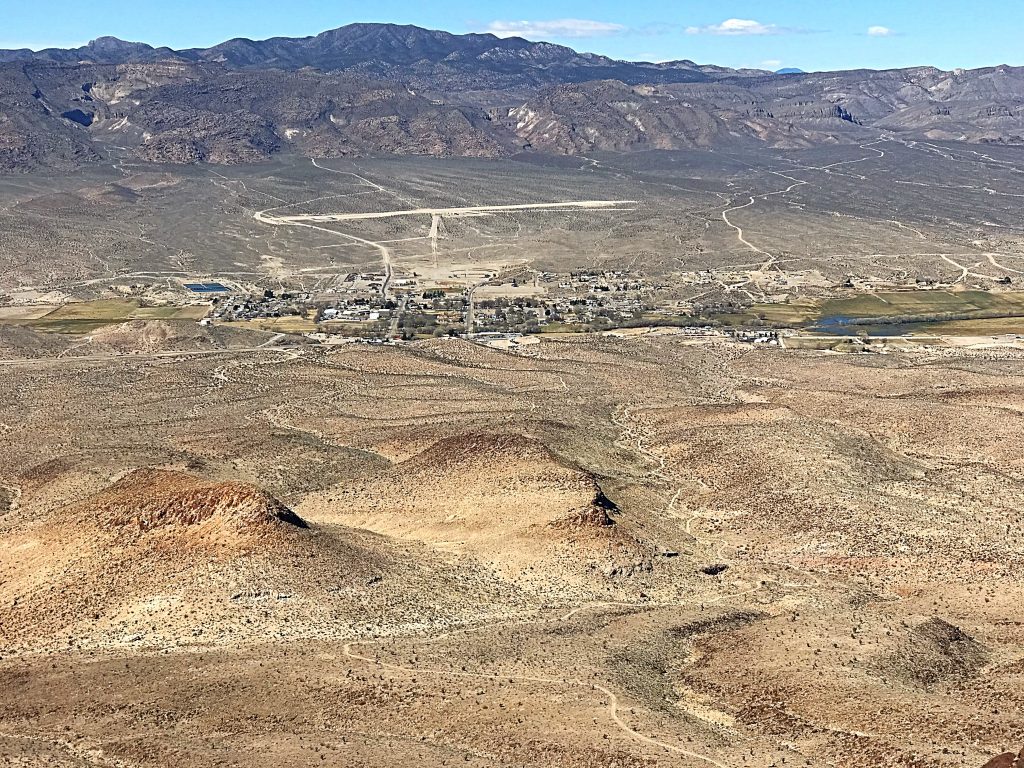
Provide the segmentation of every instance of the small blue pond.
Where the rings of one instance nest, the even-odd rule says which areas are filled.
[[[859,318],[840,315],[834,315],[821,318],[811,329],[820,333],[843,336],[856,336],[860,335],[877,336],[900,336],[905,335],[921,328],[921,323],[906,322],[894,323],[871,323]]]

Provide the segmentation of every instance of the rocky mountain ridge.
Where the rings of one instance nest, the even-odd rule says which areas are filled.
[[[412,81],[420,77],[436,80],[448,77],[460,77],[463,85],[514,87],[529,87],[552,83],[614,78],[629,82],[681,82],[707,79],[707,74],[694,62],[682,61],[659,64],[621,61],[546,42],[532,42],[519,38],[500,38],[491,34],[456,34],[406,25],[384,24],[351,24],[313,36],[300,38],[278,37],[257,41],[239,37],[208,48],[178,50],[103,36],[76,49],[14,50],[0,51],[0,62],[42,61],[67,64],[106,64],[149,63],[171,60],[184,63],[214,63],[237,69],[299,69],[310,67],[323,71],[356,70],[375,76]]]
[[[104,37],[74,50],[0,51],[0,171],[30,171],[37,168],[69,169],[104,158],[115,147],[156,163],[254,163],[283,151],[315,156],[395,154],[496,157],[526,151],[558,154],[723,148],[759,144],[778,149],[863,141],[886,133],[928,140],[1024,144],[1024,67],[1003,66],[947,72],[928,67],[893,70],[779,74],[702,65],[686,60],[661,64],[619,61],[557,45],[477,34],[461,35],[388,24],[354,24],[307,38],[235,39],[210,48],[178,51]]]

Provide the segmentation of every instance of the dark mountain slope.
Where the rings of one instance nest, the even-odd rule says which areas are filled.
[[[26,171],[40,166],[67,169],[103,157],[108,143],[130,149],[143,158],[163,162],[251,162],[285,150],[317,155],[405,153],[438,155],[493,156],[520,148],[549,153],[726,147],[757,142],[780,148],[863,141],[886,133],[937,140],[1024,143],[1024,69],[1004,66],[948,72],[926,67],[897,70],[777,74],[701,65],[685,60],[660,64],[618,61],[561,46],[482,34],[460,35],[390,24],[353,24],[308,38],[234,39],[211,48],[177,51],[103,37],[75,50],[0,51],[0,170]]]
[[[290,72],[272,70],[255,72],[220,72],[197,81],[164,86],[148,93],[141,105],[127,112],[128,121],[143,128],[148,135],[140,151],[149,160],[243,162],[259,159],[288,145],[303,153],[318,156],[383,153],[474,156],[492,156],[502,153],[502,144],[486,130],[487,116],[481,112],[436,104],[401,87],[346,74],[323,75],[308,71]]]
[[[613,78],[629,82],[689,82],[708,78],[692,61],[658,65],[618,61],[593,54],[579,53],[567,47],[544,42],[536,43],[517,38],[499,38],[490,34],[458,34],[393,24],[352,24],[314,36],[297,38],[279,37],[258,41],[238,37],[209,48],[177,51],[103,37],[75,50],[49,49],[35,53],[27,50],[0,51],[0,62],[36,60],[64,63],[91,63],[114,64],[148,62],[171,59],[216,63],[239,69],[261,68],[294,69],[309,67],[326,71],[355,70],[424,87],[450,88],[454,83],[460,91],[487,88],[518,88],[557,83]]]
[[[37,79],[27,68],[19,65],[0,65],[0,171],[28,169],[42,165],[63,169],[72,168],[84,162],[97,159],[98,155],[85,132],[73,121],[61,116],[74,108],[64,94],[65,86],[48,82],[46,78]]]
[[[141,158],[157,162],[254,163],[284,149],[319,156],[387,153],[472,156],[496,156],[512,146],[511,138],[490,125],[490,118],[482,109],[453,107],[417,95],[405,87],[346,73],[326,74],[311,71],[254,70],[232,71],[217,65],[174,62],[117,65],[64,65],[38,62],[0,65],[0,170],[26,171],[39,167],[70,168],[101,157],[107,144],[133,149]]]

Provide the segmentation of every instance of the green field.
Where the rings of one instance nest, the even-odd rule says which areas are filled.
[[[805,299],[800,301],[757,305],[751,308],[750,313],[756,318],[770,324],[789,325],[800,325],[817,319],[821,314],[820,305],[812,300]]]
[[[145,306],[133,299],[104,299],[63,305],[44,315],[37,317],[30,316],[39,312],[26,312],[24,317],[12,316],[0,319],[0,325],[15,325],[32,328],[43,332],[76,334],[87,333],[104,326],[140,319],[188,320],[197,321],[208,313],[209,307],[205,305],[165,306]]]
[[[917,326],[906,331],[926,334],[941,333],[964,335],[978,335],[1019,332],[1024,325],[1024,292],[946,291],[922,291],[882,292],[821,300],[807,299],[779,304],[758,304],[741,314],[720,316],[719,321],[729,324],[762,322],[769,325],[797,327],[815,326],[825,320],[838,318],[850,322],[853,330],[859,325],[885,324],[900,325],[911,323]]]
[[[259,318],[232,322],[233,326],[280,333],[292,333],[299,334],[317,331],[317,325],[311,313],[307,316],[289,315],[278,317]]]
[[[895,317],[924,317],[948,314],[989,313],[1002,316],[1024,315],[1024,293],[992,293],[981,291],[906,291],[868,294],[847,298],[826,300],[819,305],[819,312],[821,317],[838,316],[864,318]]]
[[[1024,317],[1003,317],[968,320],[957,320],[935,323],[929,323],[922,326],[921,333],[956,336],[994,336],[1008,334],[1019,334],[1024,335]]]

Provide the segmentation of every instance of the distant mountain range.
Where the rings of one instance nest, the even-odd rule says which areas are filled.
[[[928,67],[897,70],[818,73],[729,69],[685,60],[663,63],[620,61],[556,45],[483,34],[460,35],[390,24],[354,24],[307,38],[234,39],[206,49],[173,50],[104,37],[78,49],[0,50],[0,171],[24,171],[39,167],[69,168],[100,159],[116,146],[154,162],[255,162],[282,151],[319,156],[395,153],[496,156],[526,151],[564,154],[762,144],[779,148],[859,141],[887,132],[939,139],[1024,144],[1024,69],[1005,66],[951,73]]]
[[[354,70],[380,77],[393,78],[425,87],[435,87],[454,81],[460,90],[480,88],[525,88],[548,84],[616,78],[626,83],[685,82],[705,80],[707,75],[740,72],[720,67],[701,67],[690,60],[657,64],[619,61],[594,54],[580,53],[563,46],[484,34],[458,35],[411,26],[384,24],[353,24],[314,36],[301,38],[272,38],[260,41],[236,38],[206,49],[171,50],[105,36],[76,49],[0,50],[0,62],[49,62],[65,64],[135,64],[165,62],[219,64],[235,70],[312,68],[323,71]]]

